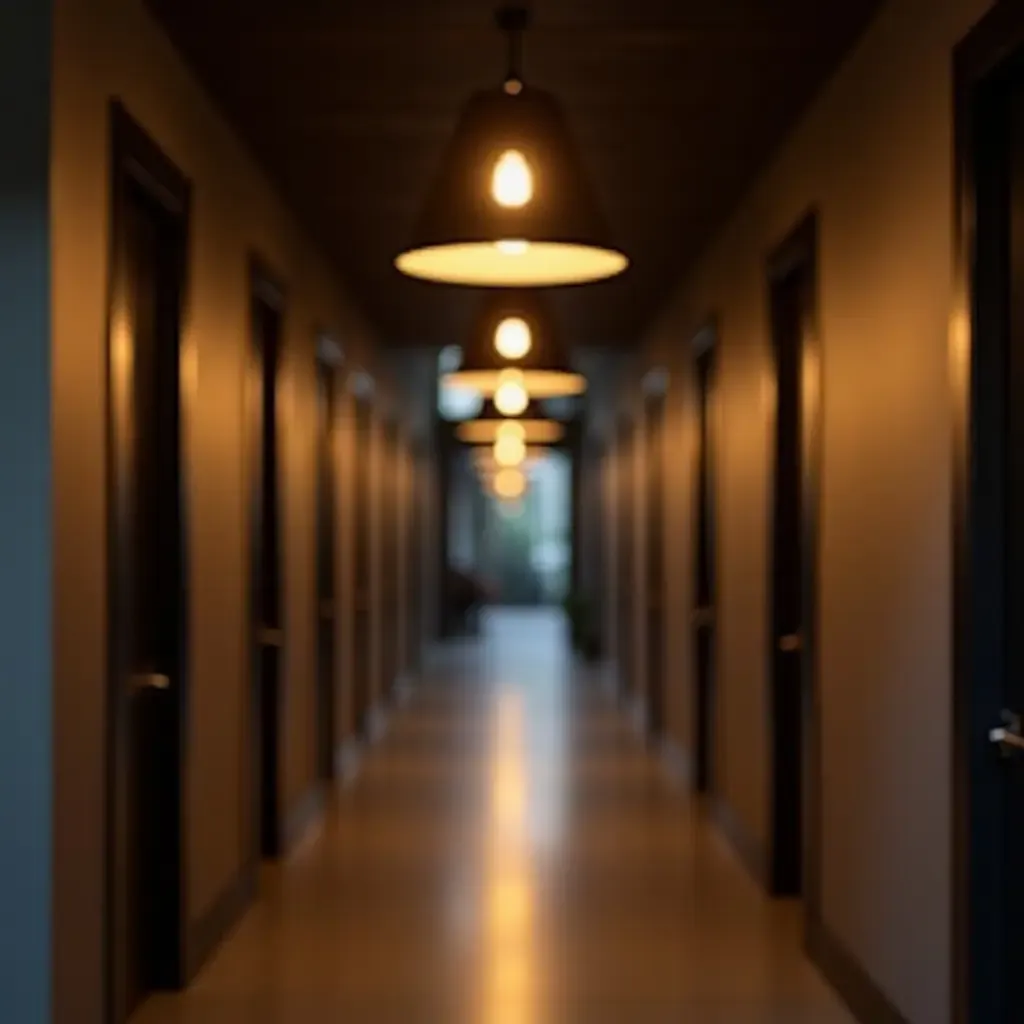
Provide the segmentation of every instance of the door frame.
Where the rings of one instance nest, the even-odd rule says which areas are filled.
[[[715,492],[715,462],[710,456],[714,435],[706,421],[698,429],[698,471],[708,474],[707,486],[713,513],[711,525],[710,549],[712,602],[709,609],[701,605],[697,583],[701,543],[699,531],[701,511],[695,507],[692,529],[692,552],[694,560],[691,578],[694,588],[691,594],[691,624],[693,677],[691,739],[693,746],[691,782],[693,793],[710,797],[714,792],[715,718],[715,673],[718,661],[717,589],[719,574],[717,514],[718,508]],[[700,360],[706,356],[710,361],[709,379],[713,387],[718,369],[719,355],[719,325],[717,316],[709,316],[691,338],[689,344],[689,370],[694,384],[692,394],[700,404],[698,381]],[[699,631],[703,627],[712,631],[708,654],[710,660],[706,715],[708,719],[704,750],[701,743],[701,714],[703,710],[700,691]],[[700,482],[694,478],[692,494],[699,500]],[[704,773],[700,769],[705,759]],[[708,466],[701,463],[706,458]]]
[[[187,983],[189,967],[187,894],[188,890],[187,743],[189,687],[189,644],[188,445],[191,407],[182,363],[188,308],[192,186],[188,179],[121,103],[115,100],[110,107],[111,200],[106,342],[104,350],[106,497],[106,578],[108,614],[106,679],[104,930],[105,1018],[118,1024],[125,1019],[125,950],[121,944],[124,895],[117,859],[125,854],[122,845],[127,808],[118,784],[127,755],[125,690],[114,652],[117,648],[116,603],[118,568],[116,553],[118,549],[114,510],[116,439],[113,415],[114,332],[118,297],[117,271],[124,245],[123,224],[130,190],[140,189],[177,223],[179,251],[176,255],[180,284],[177,331],[179,355],[178,449],[176,527],[179,537],[179,611],[178,676],[175,682],[175,700],[166,702],[169,730],[177,737],[158,783],[170,795],[178,813],[168,813],[162,823],[167,830],[159,847],[166,858],[162,871],[170,882],[160,888],[157,915],[167,924],[156,958],[154,982],[158,988],[179,988]]]
[[[253,861],[256,866],[265,858],[276,858],[284,852],[286,826],[284,800],[281,788],[282,776],[281,696],[285,686],[288,647],[286,594],[285,521],[281,475],[283,444],[279,425],[280,372],[286,348],[287,293],[282,279],[258,253],[251,251],[248,260],[246,371],[251,374],[254,369],[262,376],[263,342],[257,335],[254,311],[255,302],[262,302],[278,316],[277,363],[275,372],[275,445],[277,462],[278,572],[279,626],[278,661],[279,691],[277,695],[278,714],[274,734],[276,772],[271,834],[265,839],[265,799],[263,791],[263,759],[265,755],[261,694],[256,688],[261,650],[258,634],[257,580],[255,570],[258,547],[261,543],[258,527],[263,509],[254,508],[255,491],[253,473],[259,471],[263,488],[262,436],[253,436],[253,400],[262,402],[262,395],[254,396],[250,384],[246,388],[245,429],[247,462],[245,475],[249,518],[247,617],[248,680],[250,704],[250,750],[247,756],[252,780],[251,803],[254,815],[252,825]],[[260,430],[264,429],[262,404],[260,410]]]
[[[352,396],[352,463],[350,476],[353,517],[352,529],[353,561],[351,572],[352,590],[350,630],[352,641],[351,663],[352,669],[350,706],[352,714],[351,725],[352,734],[360,742],[371,738],[375,701],[373,692],[375,659],[373,631],[375,627],[374,613],[377,596],[375,589],[374,527],[373,518],[376,503],[373,491],[375,480],[374,450],[377,411],[375,407],[376,388],[373,379],[368,373],[357,371],[349,377],[349,391]],[[365,616],[362,630],[360,616]],[[360,573],[365,567],[365,580]]]
[[[399,589],[400,554],[399,543],[400,515],[398,465],[400,442],[400,425],[396,416],[392,413],[381,418],[378,454],[378,476],[379,584],[381,615],[380,632],[380,703],[387,704],[394,695],[401,670],[401,654],[398,642],[400,634]]]
[[[652,740],[661,740],[667,735],[668,703],[667,659],[665,649],[667,629],[665,591],[668,576],[665,569],[667,522],[667,484],[664,460],[664,450],[668,409],[668,373],[662,368],[653,368],[642,381],[643,481],[643,587],[641,598],[643,607],[644,683],[643,692],[645,729]],[[652,642],[657,633],[657,651]],[[656,577],[656,587],[652,585],[652,576]]]
[[[616,427],[616,473],[617,519],[616,523],[617,625],[616,650],[617,672],[617,690],[619,699],[630,708],[635,697],[636,632],[635,623],[636,531],[636,504],[634,492],[636,425],[628,414],[622,417]]]
[[[766,268],[769,359],[775,380],[775,345],[772,318],[775,289],[794,271],[803,267],[809,274],[803,305],[804,332],[801,342],[801,468],[802,586],[801,659],[804,696],[801,816],[802,863],[800,892],[809,929],[820,920],[821,792],[819,618],[818,587],[822,388],[819,298],[819,218],[816,210],[810,209],[768,257]],[[767,727],[771,762],[767,785],[771,835],[765,868],[767,886],[773,894],[781,894],[780,826],[776,794],[778,733],[770,711],[775,682],[774,591],[774,518],[775,445],[773,439],[768,456],[768,474],[766,610],[767,622],[766,671],[769,700]],[[776,416],[773,408],[767,420],[768,438],[776,438]]]
[[[316,717],[317,777],[321,782],[331,783],[337,775],[338,719],[337,709],[341,698],[338,667],[339,641],[339,540],[337,534],[339,499],[338,442],[337,426],[342,355],[340,348],[327,330],[318,329],[314,332],[317,339],[315,361],[318,413],[316,433],[316,532],[313,573],[315,590],[316,674]],[[325,527],[330,538],[327,544],[330,557],[331,597],[326,609],[320,589],[323,531]],[[332,631],[329,684],[325,695],[321,643],[321,632],[328,621]],[[328,521],[323,522],[325,485],[329,488]],[[322,398],[326,398],[325,408],[318,408]]]
[[[976,175],[978,155],[995,137],[986,133],[985,114],[991,112],[1004,73],[1024,69],[1024,11],[1019,4],[1000,3],[988,13],[955,49],[955,160],[954,291],[950,325],[950,349],[954,436],[953,519],[953,677],[952,681],[953,917],[953,1018],[956,1024],[1002,1020],[1002,993],[1008,988],[998,926],[1004,912],[1003,859],[993,836],[1005,814],[1000,802],[999,765],[988,736],[1002,709],[1006,654],[1004,541],[1006,421],[1005,300],[991,293],[985,275],[986,263],[1004,259],[1000,238],[980,237],[975,226],[1003,212]]]

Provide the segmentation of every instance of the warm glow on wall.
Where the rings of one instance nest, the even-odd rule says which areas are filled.
[[[495,332],[494,342],[496,351],[503,357],[510,360],[520,360],[529,353],[532,345],[532,335],[529,325],[520,317],[507,317],[500,322]]]
[[[497,387],[494,394],[494,406],[502,415],[511,417],[519,415],[526,409],[529,402],[529,394],[526,388],[523,374],[519,371],[509,370],[502,373]]]
[[[533,197],[533,173],[524,155],[517,150],[508,150],[499,157],[493,170],[491,189],[493,197],[498,204],[506,208],[518,209],[527,205]]]

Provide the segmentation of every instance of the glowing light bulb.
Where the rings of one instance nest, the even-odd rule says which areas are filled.
[[[520,208],[528,204],[533,196],[533,174],[523,154],[517,150],[507,150],[499,158],[494,168],[491,185],[493,198],[502,206],[509,208]]]
[[[529,326],[523,319],[516,317],[509,317],[500,322],[495,333],[494,342],[496,351],[505,358],[512,360],[521,359],[528,354],[532,346],[532,336]]]
[[[526,456],[526,447],[523,440],[509,436],[500,438],[495,443],[493,455],[495,463],[501,467],[515,467],[521,465]]]
[[[506,468],[501,470],[494,476],[493,485],[494,493],[499,497],[505,499],[518,499],[525,493],[526,485],[525,476],[520,470],[512,468]]]
[[[505,416],[516,416],[525,411],[529,402],[529,396],[525,386],[522,373],[518,371],[505,371],[501,376],[494,395],[494,405],[498,412]]]

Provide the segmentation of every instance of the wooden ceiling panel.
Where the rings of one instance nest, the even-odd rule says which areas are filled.
[[[559,291],[556,304],[572,342],[592,347],[632,345],[680,275],[698,254],[879,5],[876,0],[535,0],[523,61],[526,78],[561,97],[613,226],[634,263],[623,279]],[[505,55],[489,3],[473,0],[149,0],[155,12],[321,245],[331,255],[383,335],[397,345],[458,343],[477,297],[475,292],[406,280],[390,262],[408,239],[416,212],[464,100],[475,90],[500,80]]]

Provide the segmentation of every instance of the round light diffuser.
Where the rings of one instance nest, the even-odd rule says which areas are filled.
[[[480,415],[475,419],[462,422],[456,427],[456,437],[465,443],[473,445],[494,445],[500,436],[515,435],[527,445],[550,445],[561,441],[565,432],[563,424],[546,416],[532,401],[519,418],[511,419],[501,415],[492,402],[486,402]]]
[[[421,279],[460,285],[528,287],[584,283],[611,277],[625,270],[629,261],[614,243],[560,104],[551,93],[524,84],[519,67],[520,38],[529,21],[524,8],[506,8],[498,12],[498,25],[509,41],[509,68],[503,86],[478,92],[465,105],[426,200],[410,246],[394,260],[400,272]]]

